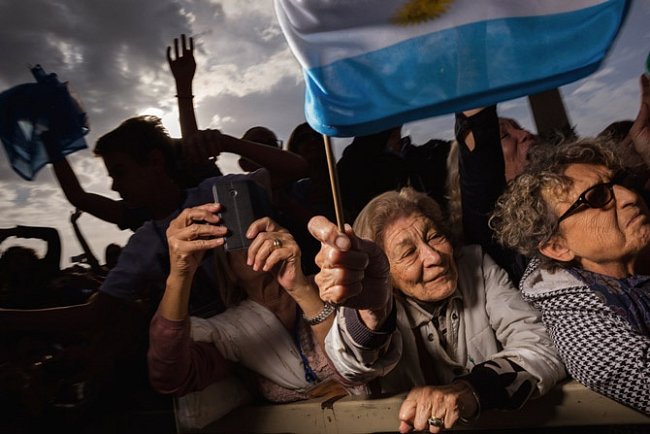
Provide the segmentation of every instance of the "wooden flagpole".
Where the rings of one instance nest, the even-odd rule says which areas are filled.
[[[336,162],[333,153],[330,137],[324,134],[323,136],[324,140],[327,162],[333,199],[334,206],[338,229],[340,232],[344,232],[344,220],[341,197],[336,167]]]

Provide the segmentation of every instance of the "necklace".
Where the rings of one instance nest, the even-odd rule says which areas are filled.
[[[300,356],[302,363],[305,375],[305,380],[310,384],[314,384],[320,381],[318,377],[311,367],[308,360],[301,347],[299,334],[299,330],[300,320],[302,317],[299,306],[296,306],[296,317],[293,329],[292,335]]]

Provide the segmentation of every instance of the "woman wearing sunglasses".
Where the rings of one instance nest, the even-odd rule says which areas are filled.
[[[547,329],[570,374],[578,381],[595,391],[646,414],[650,414],[650,229],[648,208],[637,192],[626,184],[627,179],[620,171],[620,163],[609,147],[592,140],[585,140],[559,146],[539,148],[527,171],[515,180],[498,202],[491,223],[500,241],[532,259],[520,284],[524,298],[540,310]]]

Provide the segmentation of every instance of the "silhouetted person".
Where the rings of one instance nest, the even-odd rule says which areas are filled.
[[[98,139],[94,152],[102,158],[112,180],[112,189],[120,194],[122,199],[118,200],[85,191],[65,158],[61,155],[54,155],[53,147],[48,147],[55,174],[67,199],[75,207],[105,221],[116,224],[120,229],[137,229],[148,219],[164,217],[176,207],[181,197],[181,187],[176,179],[176,166],[173,146],[171,140],[159,118],[152,116],[141,116],[128,119],[115,129]],[[46,132],[41,135],[47,147],[50,138]]]
[[[377,195],[386,191],[399,189],[409,184],[409,169],[406,161],[399,153],[394,151],[395,147],[394,143],[399,142],[400,138],[401,127],[395,127],[375,134],[355,137],[351,144],[346,147],[341,158],[337,164],[341,192],[346,222],[351,223],[366,204]]]
[[[273,131],[263,126],[256,126],[248,129],[241,138],[245,140],[277,148],[282,149],[282,143]],[[258,164],[243,156],[238,162],[242,170],[249,172],[251,172],[260,168]]]
[[[109,271],[114,268],[117,263],[123,247],[115,243],[111,243],[106,246],[105,251],[105,266]]]
[[[10,237],[30,239],[41,239],[47,243],[46,253],[41,259],[32,248],[21,246],[12,246],[5,250],[0,258],[0,302],[4,308],[30,309],[57,305],[57,295],[50,290],[52,281],[60,272],[61,241],[58,232],[55,228],[45,227],[24,226],[20,225],[12,228],[0,229],[0,243]]]

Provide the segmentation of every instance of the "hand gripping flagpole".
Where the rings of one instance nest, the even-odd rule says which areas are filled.
[[[340,191],[336,167],[335,159],[333,155],[331,141],[329,136],[324,134],[323,136],[324,140],[326,156],[329,174],[334,206],[338,229],[340,232],[344,232],[344,220],[342,208],[342,204]]]

